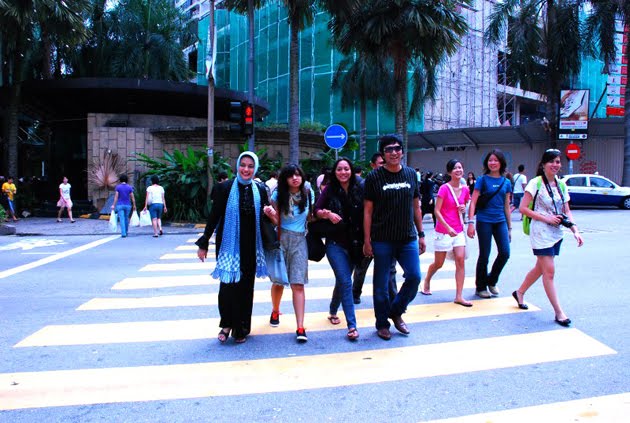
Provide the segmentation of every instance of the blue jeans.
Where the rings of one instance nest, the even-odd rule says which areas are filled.
[[[374,258],[373,285],[373,298],[377,329],[390,328],[389,318],[393,316],[400,316],[405,312],[408,305],[416,297],[421,278],[418,239],[407,242],[392,242],[372,241],[372,247]],[[404,281],[394,299],[390,301],[389,290],[390,269],[394,259],[399,263],[403,270]]]
[[[122,236],[125,237],[127,236],[128,226],[131,213],[132,205],[116,205],[115,210],[118,218]]]
[[[485,291],[488,286],[494,286],[498,283],[499,275],[510,257],[510,243],[507,222],[505,221],[497,223],[489,223],[477,221],[476,228],[478,237],[479,251],[479,255],[476,266],[476,287],[477,291]],[[491,249],[491,241],[494,236],[498,251],[498,254],[493,264],[489,275],[487,271]]]
[[[347,250],[336,243],[327,241],[326,246],[326,255],[335,275],[336,282],[330,306],[330,315],[336,315],[339,307],[340,301],[346,318],[348,328],[356,328],[356,321],[352,290],[352,273],[355,267],[352,263],[350,256]]]

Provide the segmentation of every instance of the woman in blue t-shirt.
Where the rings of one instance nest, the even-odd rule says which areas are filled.
[[[483,164],[483,175],[477,179],[472,196],[469,215],[476,217],[476,232],[474,219],[468,220],[467,235],[472,238],[478,232],[479,255],[476,266],[476,295],[482,298],[488,298],[499,295],[499,291],[496,286],[501,272],[508,260],[510,255],[511,228],[510,203],[511,182],[504,176],[507,166],[505,156],[500,150],[494,149],[486,155]],[[497,245],[498,254],[488,274],[488,265],[492,239],[493,237]]]
[[[304,327],[305,299],[304,287],[308,282],[308,250],[305,236],[307,219],[314,203],[314,193],[306,184],[306,177],[302,169],[298,165],[290,164],[282,169],[278,178],[277,188],[272,195],[271,200],[272,205],[264,208],[265,214],[276,224],[280,223],[279,235],[281,246],[285,257],[287,272],[293,296],[293,302],[297,325],[296,338],[298,342],[304,342],[308,340]],[[272,302],[272,311],[269,324],[274,327],[279,325],[279,308],[284,286],[274,283],[271,290]]]

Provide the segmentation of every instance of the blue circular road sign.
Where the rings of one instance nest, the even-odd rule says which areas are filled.
[[[343,147],[347,142],[348,136],[346,129],[342,126],[337,124],[333,124],[328,127],[325,132],[324,137],[325,143],[331,148],[335,149],[339,149]]]

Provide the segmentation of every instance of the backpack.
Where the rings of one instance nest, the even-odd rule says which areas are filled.
[[[542,177],[536,177],[537,181],[536,183],[537,187],[536,192],[531,203],[527,206],[530,210],[534,210],[536,200],[540,189],[542,185]],[[531,218],[527,216],[523,216],[522,221],[522,226],[524,234],[530,235],[531,223]],[[564,194],[562,194],[566,192],[566,185],[562,180],[557,180],[558,185],[561,196],[564,201]]]

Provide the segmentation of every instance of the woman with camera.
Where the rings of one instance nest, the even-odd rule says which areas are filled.
[[[544,289],[555,313],[555,322],[562,326],[569,326],[571,322],[560,306],[554,283],[555,266],[554,259],[559,253],[563,237],[562,226],[569,228],[577,241],[578,247],[583,245],[583,240],[573,220],[568,203],[570,198],[565,184],[557,179],[557,175],[561,167],[560,151],[556,149],[548,149],[543,155],[537,170],[537,177],[532,179],[527,185],[519,210],[522,215],[531,218],[530,237],[533,252],[537,259],[534,267],[529,271],[519,289],[512,294],[521,310],[529,308],[522,300],[527,290],[542,276]],[[533,210],[529,207],[533,201]]]

